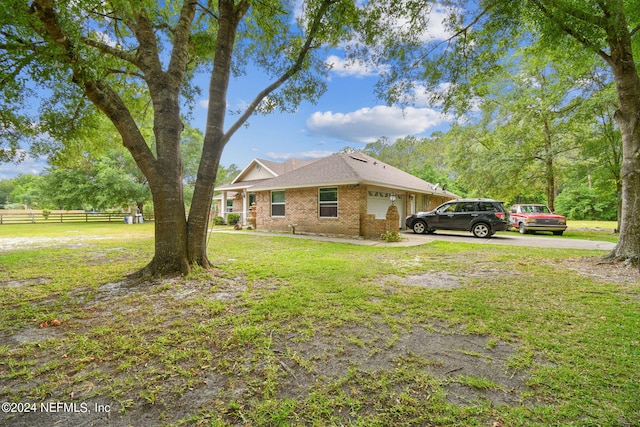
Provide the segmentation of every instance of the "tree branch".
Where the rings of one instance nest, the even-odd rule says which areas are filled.
[[[64,56],[60,58],[63,64],[69,67],[72,73],[74,83],[81,87],[86,95],[96,107],[105,113],[116,127],[123,139],[123,143],[129,150],[145,176],[150,176],[153,172],[155,159],[128,108],[119,95],[107,84],[91,77],[91,73],[87,73],[83,70],[90,67],[77,52],[76,48],[58,21],[56,12],[50,0],[34,0],[31,5],[31,11],[40,21],[43,25],[44,32],[43,36],[46,40],[47,36],[51,39],[51,43],[61,48]]]
[[[213,19],[217,21],[220,18],[208,7],[198,3],[198,5],[202,11]]]
[[[196,9],[198,4],[196,0],[186,0],[183,5],[178,22],[174,31],[174,39],[168,73],[174,80],[182,82],[189,59],[188,49],[186,48],[189,44],[192,23],[194,18]]]
[[[479,22],[482,17],[488,13],[492,8],[498,4],[498,2],[490,2],[490,4],[474,17],[471,22],[456,32],[450,37],[437,43],[429,50],[422,55],[414,62],[413,66],[415,67],[426,58],[428,57],[441,46],[444,44],[450,44],[454,40],[464,34],[466,36],[467,32],[477,23]]]
[[[314,47],[313,43],[318,33],[322,27],[322,20],[328,10],[335,2],[335,0],[325,0],[315,16],[304,44],[298,54],[296,61],[276,80],[260,92],[256,96],[236,122],[230,127],[223,138],[225,144],[231,137],[249,118],[255,111],[264,98],[277,89],[302,69],[304,61],[309,53]]]
[[[604,51],[600,46],[594,44],[581,34],[560,20],[556,16],[547,6],[543,0],[531,0],[534,5],[552,22],[560,29],[584,46],[593,51],[604,59],[607,63],[611,64],[611,56]],[[583,19],[578,16],[573,15],[569,12],[576,8],[566,8],[568,9],[562,12],[581,20],[604,29],[606,28],[606,22],[603,20],[593,20]],[[579,15],[583,16],[587,15],[580,11]]]
[[[93,47],[99,50],[100,52],[111,55],[115,57],[130,63],[134,65],[139,66],[136,60],[136,57],[128,52],[122,50],[111,46],[105,43],[96,40],[86,36],[82,36],[82,41],[89,46]]]

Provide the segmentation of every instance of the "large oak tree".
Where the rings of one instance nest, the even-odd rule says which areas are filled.
[[[21,0],[0,0],[0,51],[2,100],[0,131],[5,150],[15,148],[26,134],[44,136],[45,140],[62,142],[79,129],[89,127],[96,110],[108,117],[149,184],[155,208],[155,256],[141,273],[145,276],[189,272],[193,265],[209,266],[206,250],[207,225],[218,165],[224,147],[237,129],[256,111],[289,110],[304,100],[315,100],[324,90],[322,75],[326,68],[318,53],[318,48],[336,45],[348,31],[356,11],[352,0],[310,0],[298,3],[276,0],[232,0],[159,2],[151,0],[32,0],[29,5]],[[209,77],[209,104],[203,147],[190,209],[186,213],[183,189],[183,162],[179,151],[186,112],[185,107],[197,92],[192,83],[194,75],[205,72]],[[227,127],[227,91],[233,77],[256,69],[271,79],[233,123]],[[44,100],[37,115],[23,107],[38,98]],[[152,118],[152,134],[146,134],[144,130],[149,114]]]

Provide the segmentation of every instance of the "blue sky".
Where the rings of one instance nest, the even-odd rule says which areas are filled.
[[[328,91],[314,104],[306,103],[299,106],[295,114],[273,114],[266,116],[254,116],[249,121],[249,127],[239,130],[228,143],[222,155],[221,164],[227,166],[233,163],[242,169],[254,158],[282,161],[291,158],[311,159],[326,156],[339,151],[348,146],[357,149],[363,148],[366,144],[384,137],[393,142],[398,138],[410,135],[421,137],[429,136],[436,131],[446,131],[452,121],[428,105],[426,93],[416,96],[416,103],[413,107],[402,109],[387,105],[374,94],[374,86],[378,79],[377,69],[361,64],[347,65],[339,50],[327,54],[325,61],[333,66],[328,81]],[[444,28],[443,21],[448,13],[442,6],[435,6],[429,13],[429,25],[420,36],[425,43],[447,39],[451,34]],[[234,86],[230,88],[228,104],[231,109],[247,104],[268,83],[244,79],[241,90]],[[406,26],[406,22],[390,21],[387,26],[390,30]],[[197,118],[205,113],[206,99],[202,99]],[[196,127],[204,130],[204,119],[193,122]]]
[[[315,104],[304,103],[292,114],[255,115],[249,119],[247,127],[243,127],[236,132],[224,149],[220,164],[227,166],[234,164],[242,170],[253,158],[282,161],[292,158],[309,159],[323,157],[339,151],[348,146],[357,149],[363,148],[367,143],[386,137],[391,141],[410,135],[422,137],[431,135],[435,131],[445,131],[451,122],[438,111],[428,106],[426,101],[421,103],[419,96],[415,105],[404,109],[387,105],[374,95],[374,86],[378,78],[376,70],[363,64],[347,66],[338,50],[326,56],[326,62],[333,65],[327,82],[328,90]],[[240,109],[254,98],[269,82],[259,79],[250,73],[241,80],[232,81],[227,100],[230,111]],[[18,174],[38,174],[46,165],[45,161],[27,157],[21,164],[0,164],[0,179],[10,178]],[[441,40],[448,36],[441,23],[444,11],[437,9],[431,12],[431,27],[425,31],[425,41]],[[208,100],[204,96],[196,105],[191,125],[204,131],[206,111]],[[208,75],[201,86],[204,94],[208,93]],[[228,128],[236,117],[230,116],[227,121]]]
[[[427,136],[437,130],[445,130],[449,123],[441,113],[424,105],[402,109],[388,106],[376,98],[373,88],[377,78],[365,70],[352,70],[351,74],[338,71],[332,72],[327,91],[315,104],[305,103],[292,114],[275,114],[253,116],[249,121],[249,126],[238,131],[226,146],[220,163],[228,167],[232,163],[243,169],[253,158],[281,161],[291,158],[309,159],[323,157],[339,151],[348,146],[357,149],[384,136],[392,141],[408,135]],[[232,108],[249,102],[252,96],[265,86],[265,82],[255,82],[255,88],[244,87],[241,93],[230,93],[228,104]],[[193,125],[204,130],[205,98],[198,107]]]

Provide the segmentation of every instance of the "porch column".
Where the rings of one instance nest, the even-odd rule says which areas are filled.
[[[245,226],[247,225],[248,202],[248,194],[246,189],[242,189],[242,225]]]
[[[221,197],[222,196],[220,209],[221,209],[220,215],[223,219],[225,224],[227,223],[227,193],[228,192],[224,191],[221,193]]]

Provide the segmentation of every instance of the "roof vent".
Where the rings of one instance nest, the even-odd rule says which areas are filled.
[[[357,157],[353,155],[350,155],[349,157],[355,160],[360,161],[366,163],[367,163],[369,162],[365,159]]]

